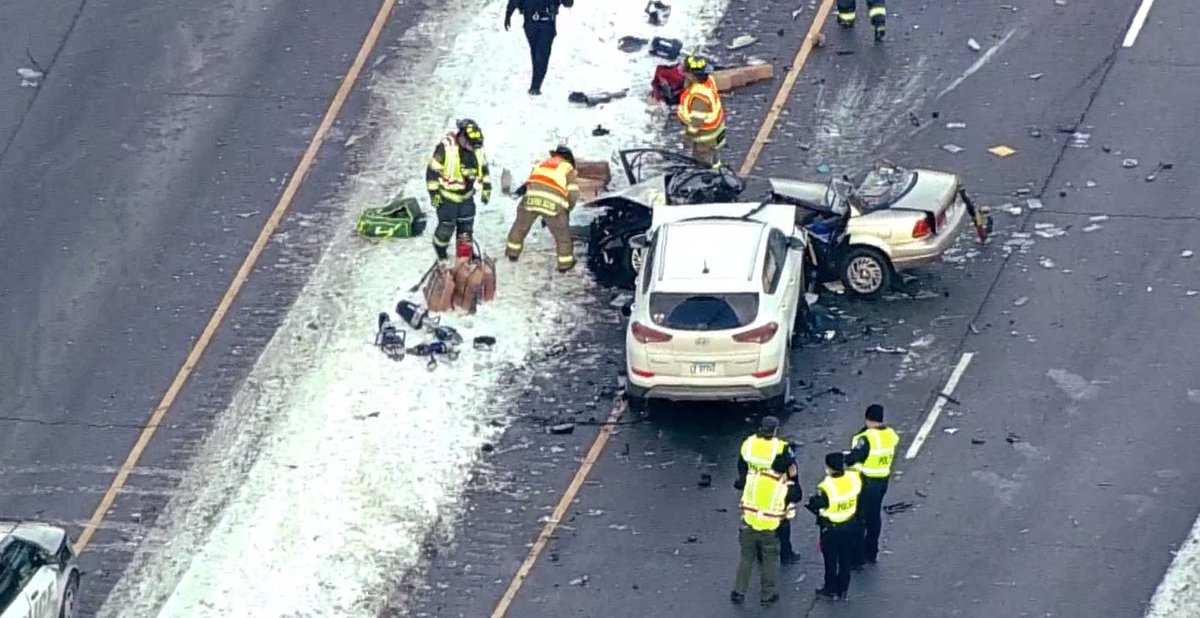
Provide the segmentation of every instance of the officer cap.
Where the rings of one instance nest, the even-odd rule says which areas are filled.
[[[882,405],[878,404],[872,404],[866,408],[865,415],[866,420],[877,422],[883,422],[884,416],[884,409]]]
[[[759,431],[765,435],[771,434],[778,430],[780,423],[779,419],[774,416],[764,416],[761,421]]]
[[[845,465],[844,455],[840,452],[831,452],[826,455],[825,460],[825,465],[832,470],[836,472],[840,472],[844,471]]]

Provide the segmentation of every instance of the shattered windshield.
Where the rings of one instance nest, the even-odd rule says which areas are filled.
[[[869,171],[855,192],[860,200],[859,208],[865,211],[874,211],[890,207],[898,201],[914,187],[917,181],[917,172],[893,166],[881,166]]]

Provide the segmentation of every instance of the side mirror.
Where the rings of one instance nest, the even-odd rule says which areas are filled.
[[[629,240],[630,247],[636,250],[646,250],[650,244],[645,233],[632,236]]]

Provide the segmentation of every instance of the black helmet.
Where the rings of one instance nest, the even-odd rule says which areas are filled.
[[[707,60],[703,57],[695,55],[688,55],[685,59],[684,65],[685,71],[699,77],[706,77],[710,72],[710,66]]]
[[[573,166],[576,164],[572,150],[565,145],[560,145],[550,152],[551,155],[560,157],[564,159]]]
[[[483,146],[483,135],[482,131],[476,122],[470,119],[462,119],[457,122],[458,135],[466,140],[469,145],[473,148],[479,148]]]

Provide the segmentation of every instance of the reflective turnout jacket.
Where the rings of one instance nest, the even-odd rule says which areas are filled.
[[[472,151],[461,148],[457,143],[454,134],[448,134],[436,147],[427,167],[426,174],[427,190],[448,202],[461,203],[470,200],[474,195],[477,182],[481,186],[482,200],[489,203],[492,189],[489,166],[482,149]]]
[[[725,116],[722,103],[713,77],[709,76],[705,81],[693,83],[685,89],[680,98],[676,112],[677,118],[687,126],[687,137],[698,142],[716,141],[725,128]]]
[[[577,204],[580,194],[577,169],[563,157],[552,156],[535,166],[527,180],[525,197],[523,203],[526,210],[548,216],[554,216],[560,212],[569,212]]]

